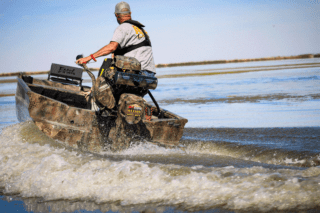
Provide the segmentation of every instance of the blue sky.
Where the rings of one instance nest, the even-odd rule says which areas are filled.
[[[156,64],[208,60],[252,58],[262,57],[295,55],[307,53],[320,53],[320,1],[296,1],[292,0],[282,1],[244,1],[200,0],[196,1],[186,0],[144,0],[136,1],[128,0],[132,11],[132,18],[144,24],[151,39]],[[52,62],[73,66],[77,54],[89,55],[109,43],[115,29],[118,25],[114,16],[114,7],[120,1],[108,0],[73,1],[51,0],[0,0],[0,72],[34,71],[49,70]],[[89,67],[100,67],[103,59],[99,58],[97,63],[90,64]]]

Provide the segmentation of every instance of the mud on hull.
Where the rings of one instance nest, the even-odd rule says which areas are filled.
[[[182,136],[184,127],[188,120],[168,111],[164,110],[164,118],[157,118],[157,108],[147,104],[146,105],[152,108],[153,114],[149,120],[144,118],[139,123],[131,125],[125,122],[121,116],[111,115],[107,116],[103,116],[98,112],[91,110],[91,105],[85,95],[90,88],[81,87],[70,85],[66,85],[56,82],[36,79],[28,76],[18,76],[18,82],[16,94],[16,108],[17,116],[19,121],[33,120],[40,130],[50,137],[63,143],[68,146],[86,151],[97,152],[107,149],[114,151],[118,151],[129,147],[132,142],[137,141],[141,142],[146,141],[152,142],[167,147],[174,147],[179,145],[179,141]]]

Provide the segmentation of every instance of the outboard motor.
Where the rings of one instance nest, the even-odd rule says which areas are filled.
[[[136,124],[144,117],[145,111],[145,106],[143,98],[147,93],[151,94],[148,89],[156,89],[158,81],[156,77],[151,77],[142,75],[140,62],[136,59],[132,57],[118,56],[113,59],[105,59],[99,71],[97,82],[97,95],[96,100],[109,109],[114,108],[117,102],[119,107],[119,114],[130,124]],[[152,98],[160,112],[160,108],[152,96]],[[111,98],[109,96],[113,94]]]

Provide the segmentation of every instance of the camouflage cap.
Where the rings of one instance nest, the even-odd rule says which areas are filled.
[[[122,14],[129,13],[131,12],[129,4],[123,1],[119,3],[115,6],[115,14]]]

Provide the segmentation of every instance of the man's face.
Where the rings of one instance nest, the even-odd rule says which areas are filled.
[[[121,24],[120,20],[120,16],[116,14],[115,14],[118,24]]]

